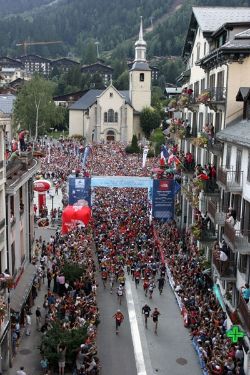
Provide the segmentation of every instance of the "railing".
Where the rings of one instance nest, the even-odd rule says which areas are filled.
[[[201,94],[203,94],[208,93],[209,97],[209,102],[224,102],[226,99],[227,91],[226,87],[212,87],[202,90]]]
[[[226,242],[231,249],[235,251],[238,251],[245,254],[250,253],[250,230],[236,230],[230,223],[226,222],[225,221],[224,232],[224,238]]]
[[[236,278],[237,270],[236,263],[233,261],[221,261],[213,254],[212,260],[221,278],[234,279]]]
[[[207,210],[208,214],[210,218],[214,223],[214,224],[223,225],[225,224],[226,214],[220,210],[220,206],[218,203],[211,200],[208,201]]]
[[[216,181],[210,179],[205,181],[204,182],[204,188],[203,190],[206,195],[218,195],[219,193],[219,188],[216,182]]]
[[[200,241],[203,242],[209,242],[217,240],[217,233],[215,231],[204,228],[203,230],[202,228],[202,231]]]
[[[222,167],[218,167],[217,178],[217,182],[218,182],[223,185],[226,191],[238,192],[242,191],[243,183],[243,171],[239,171],[227,170]]]
[[[239,298],[239,302],[238,309],[242,318],[243,319],[246,326],[248,332],[250,332],[250,311],[246,302],[240,293]]]

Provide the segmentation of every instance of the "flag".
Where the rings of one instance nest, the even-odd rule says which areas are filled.
[[[166,145],[162,145],[161,148],[161,158],[163,158],[168,159],[169,155],[168,148],[167,149]]]

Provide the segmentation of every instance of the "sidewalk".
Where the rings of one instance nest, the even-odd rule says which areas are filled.
[[[22,327],[21,331],[21,335],[19,347],[17,347],[17,353],[13,360],[13,367],[6,373],[9,375],[16,375],[16,371],[22,366],[25,368],[25,372],[29,375],[37,375],[42,374],[40,363],[41,358],[40,353],[39,347],[41,340],[41,333],[36,330],[36,320],[35,313],[37,306],[41,306],[42,318],[42,323],[44,320],[44,313],[43,304],[44,296],[47,292],[46,284],[42,284],[41,291],[38,292],[38,296],[36,297],[34,306],[31,308],[32,313],[31,320],[32,318],[31,331],[31,335],[26,337],[24,328]]]

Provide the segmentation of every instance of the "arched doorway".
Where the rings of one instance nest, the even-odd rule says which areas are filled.
[[[115,132],[112,130],[108,130],[110,131],[107,131],[106,137],[106,141],[109,142],[115,141]]]

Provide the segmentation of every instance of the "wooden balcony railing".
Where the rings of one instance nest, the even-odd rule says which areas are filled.
[[[208,214],[210,218],[214,224],[223,225],[225,224],[226,214],[220,210],[220,206],[219,203],[211,200],[208,201],[207,210]]]
[[[237,270],[236,263],[233,261],[225,261],[227,262],[220,261],[213,253],[212,261],[219,275],[222,279],[228,279],[233,280],[231,279],[236,279]]]
[[[222,167],[218,167],[217,178],[217,182],[222,185],[223,185],[224,190],[230,192],[241,192],[243,187],[243,171],[239,171],[227,170]]]
[[[230,223],[226,222],[225,221],[224,232],[224,238],[229,247],[234,251],[237,251],[243,254],[250,254],[250,231],[248,230],[236,230]]]
[[[250,332],[250,310],[247,304],[241,294],[239,296],[239,302],[238,309],[246,327],[247,331]]]

